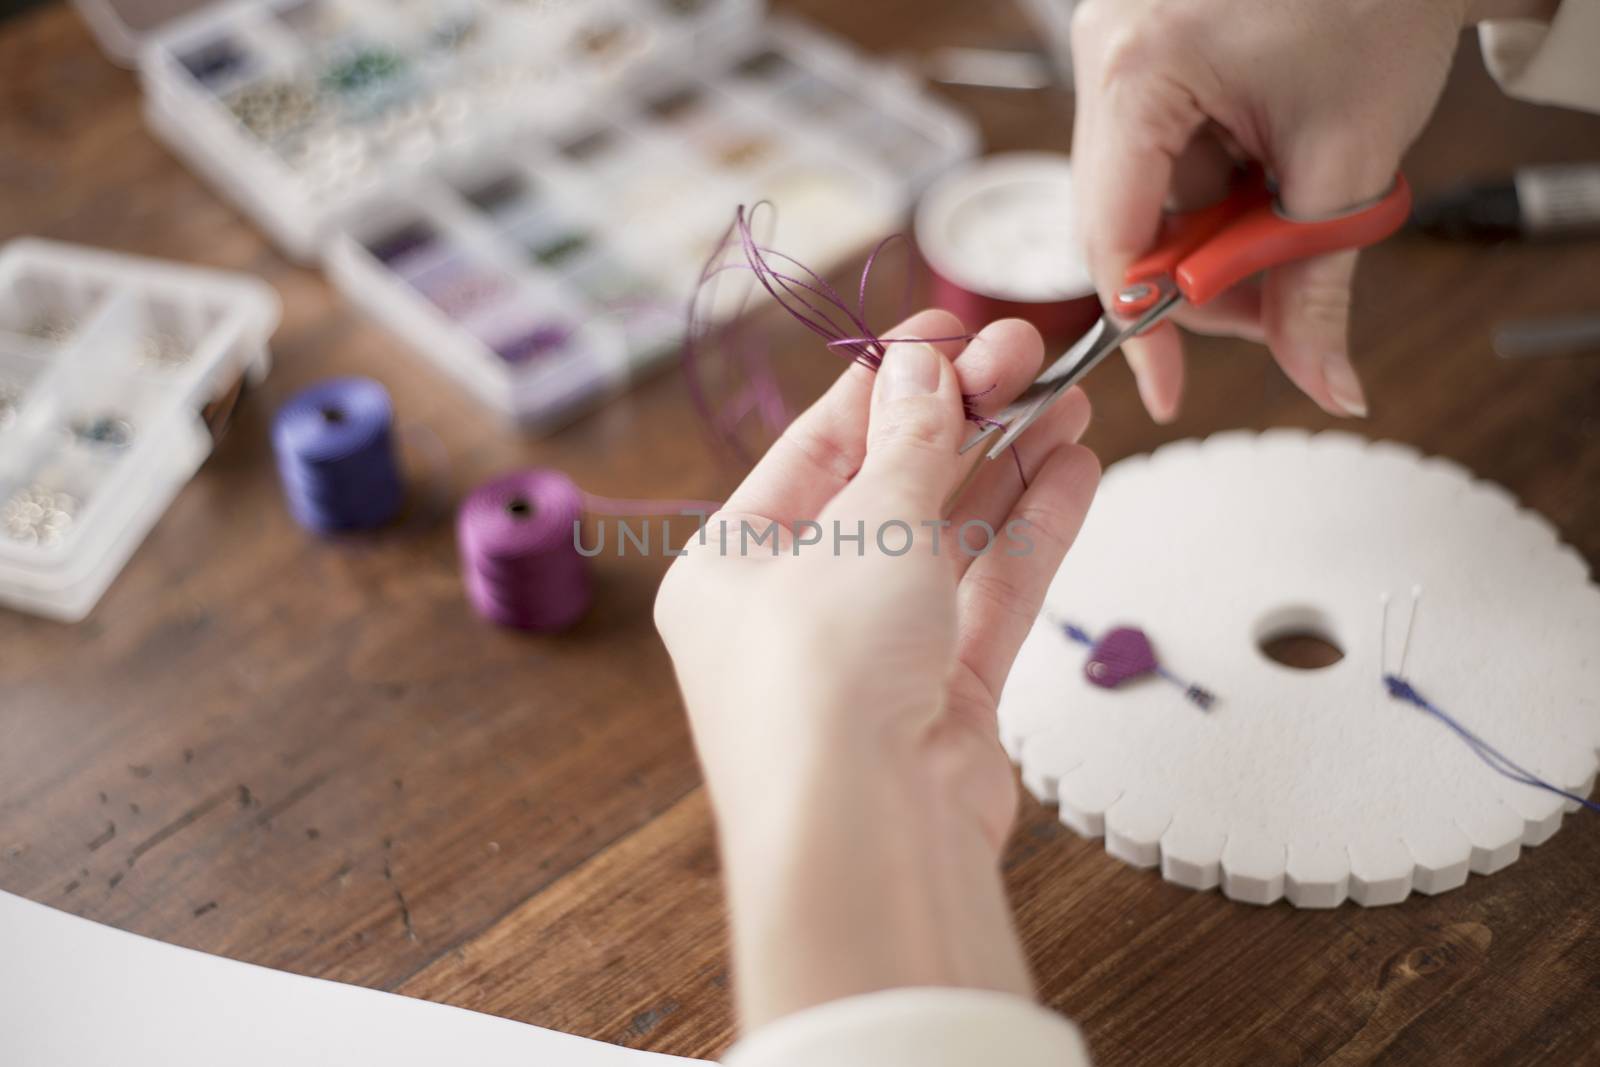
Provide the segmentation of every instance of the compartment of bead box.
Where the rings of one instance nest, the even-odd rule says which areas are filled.
[[[85,615],[180,487],[209,451],[210,439],[199,412],[208,402],[266,371],[265,339],[277,319],[277,303],[269,288],[252,280],[37,240],[17,240],[0,250],[0,602],[66,620]]]
[[[183,379],[191,378],[202,331],[186,332],[172,304],[121,292],[34,379],[8,433],[0,467],[0,554],[62,581],[73,581],[119,533],[119,515],[152,479],[163,482],[175,463],[180,469],[188,464],[188,450],[174,445],[174,429],[193,431],[199,428]]]
[[[45,346],[56,347],[66,344],[91,320],[104,303],[108,288],[103,281],[77,276],[44,262],[15,266],[0,292],[0,335],[36,343],[42,354]]]
[[[488,286],[490,303],[505,306],[500,291],[519,286],[527,310],[558,317],[565,327],[593,326],[568,349],[573,361],[592,363],[596,383],[643,373],[679,346],[700,274],[742,205],[773,202],[757,219],[761,240],[821,272],[894,231],[924,176],[931,177],[972,150],[971,129],[898,80],[860,73],[866,65],[841,60],[841,47],[796,24],[778,23],[726,49],[700,78],[664,78],[638,85],[634,96],[554,135],[465,155],[438,167],[435,179],[373,201],[329,254],[334,279],[422,352],[499,410],[539,423],[567,413],[573,394],[541,389],[532,368],[513,368],[474,322],[481,309],[453,307],[436,294],[468,247],[481,261],[469,293]],[[855,126],[864,120],[895,129],[919,146],[919,158],[893,167],[854,147]],[[833,86],[856,102],[834,118],[786,109],[784,93],[809,83]],[[738,312],[751,288],[748,273],[726,272],[700,312],[715,320]],[[445,253],[446,241],[413,248],[423,230],[448,234],[456,253]]]
[[[538,425],[565,416],[612,392],[626,380],[626,348],[621,331],[584,292],[564,285],[559,264],[587,262],[605,251],[597,244],[591,248],[583,235],[591,231],[580,198],[551,179],[521,167],[504,166],[480,175],[426,179],[392,202],[376,205],[355,221],[329,257],[330,273],[348,294],[484,401],[507,415]]]
[[[8,434],[21,420],[25,413],[31,414],[38,392],[36,386],[51,365],[56,353],[53,345],[32,338],[0,333],[0,454],[4,454],[11,439]]]
[[[553,129],[624,88],[639,70],[690,60],[700,38],[714,39],[760,17],[759,0],[453,0],[237,0],[207,8],[161,31],[147,46],[141,62],[147,115],[157,132],[250,212],[289,254],[306,261],[316,254],[330,218],[371,192],[425,171],[439,158],[495,142],[518,131]]]

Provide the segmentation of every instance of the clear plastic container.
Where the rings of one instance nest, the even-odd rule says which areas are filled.
[[[692,64],[698,47],[760,20],[759,0],[415,0],[234,0],[210,5],[164,26],[145,42],[140,64],[148,117],[155,131],[252,215],[288,254],[305,263],[316,260],[336,218],[366,197],[430,170],[443,158],[482,149],[528,133],[552,133],[604,100],[626,92],[632,80],[653,68]]]
[[[213,439],[205,415],[266,374],[269,359],[266,343],[280,313],[272,288],[248,278],[27,238],[13,241],[0,250],[0,603],[69,622],[86,616],[147,532],[210,451]]]
[[[653,368],[682,343],[690,302],[704,266],[733,220],[736,207],[770,200],[776,211],[762,216],[763,241],[821,273],[894,231],[925,184],[975,150],[972,127],[898,76],[877,70],[838,42],[797,23],[780,20],[719,44],[689,77],[680,72],[644,80],[553,140],[530,136],[449,159],[433,172],[364,202],[347,216],[328,246],[327,263],[334,283],[494,409],[530,425],[552,426]],[[724,315],[738,310],[738,300],[723,300],[714,309]]]
[[[234,0],[206,7],[157,31],[144,45],[141,66],[149,125],[298,259],[322,259],[336,285],[488,406],[528,426],[552,428],[619,390],[679,345],[700,271],[740,205],[770,199],[778,208],[763,236],[819,273],[898,229],[923,187],[978,149],[974,127],[896,68],[792,20],[764,20],[761,0]],[[715,310],[731,314],[740,301],[721,298]]]

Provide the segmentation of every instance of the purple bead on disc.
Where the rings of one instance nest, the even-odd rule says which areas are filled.
[[[1086,678],[1090,683],[1103,688],[1114,689],[1128,682],[1155,673],[1159,668],[1150,641],[1141,630],[1129,627],[1119,627],[1106,632],[1094,645],[1084,668]]]

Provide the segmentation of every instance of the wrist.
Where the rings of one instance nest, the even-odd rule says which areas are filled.
[[[803,787],[767,801],[759,813],[719,806],[724,873],[731,917],[735,978],[742,1025],[747,1030],[802,1009],[845,997],[891,988],[936,986],[986,989],[1028,995],[1032,985],[1011,922],[999,865],[977,821],[908,784],[895,772],[861,759],[827,773],[796,776],[784,788]]]
[[[837,716],[812,704],[773,713],[759,738],[743,737],[735,748],[725,748],[712,759],[702,746],[703,765],[727,868],[732,872],[748,870],[760,877],[774,869],[776,856],[832,841],[828,829],[848,824],[863,832],[892,831],[896,841],[933,835],[940,815],[918,803],[917,767],[901,746],[862,724],[863,717]]]

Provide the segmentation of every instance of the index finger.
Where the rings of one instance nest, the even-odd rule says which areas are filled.
[[[1177,71],[1153,68],[1164,61],[1159,51],[1132,51],[1100,23],[1116,14],[1079,19],[1074,26],[1076,108],[1073,145],[1075,198],[1079,225],[1092,274],[1103,301],[1109,308],[1127,267],[1155,243],[1178,159],[1206,118],[1192,95],[1183,88]],[[1092,3],[1084,8],[1087,15],[1098,9]]]
[[[1073,39],[1085,60],[1076,68],[1078,105],[1074,133],[1074,188],[1078,221],[1091,273],[1104,306],[1112,309],[1127,267],[1155,244],[1178,160],[1204,121],[1203,113],[1170,72],[1147,70],[1119,55],[1106,55],[1114,46],[1099,40],[1094,19],[1075,24],[1086,28]],[[1145,406],[1158,421],[1168,421],[1176,415],[1182,389],[1182,345],[1176,330],[1165,324],[1125,343],[1122,350],[1133,368]]]

